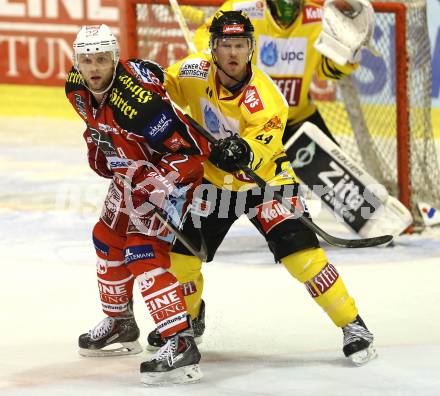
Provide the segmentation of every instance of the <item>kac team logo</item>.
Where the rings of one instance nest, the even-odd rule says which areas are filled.
[[[138,277],[138,281],[139,287],[141,292],[145,292],[151,288],[154,284],[155,283],[155,279],[154,276],[150,276],[147,272],[145,272]]]
[[[260,50],[260,58],[262,63],[267,66],[270,67],[274,66],[278,59],[278,50],[276,45],[273,41],[271,42],[265,43]]]
[[[218,118],[214,111],[209,107],[210,106],[205,105],[204,110],[204,117],[205,123],[208,129],[209,129],[211,133],[218,134],[220,131],[220,123]]]

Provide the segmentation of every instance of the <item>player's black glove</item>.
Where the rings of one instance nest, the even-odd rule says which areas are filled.
[[[211,152],[209,159],[212,163],[221,169],[228,172],[235,172],[240,170],[242,166],[248,166],[253,158],[253,153],[248,143],[243,139],[236,135],[219,140],[211,146]]]

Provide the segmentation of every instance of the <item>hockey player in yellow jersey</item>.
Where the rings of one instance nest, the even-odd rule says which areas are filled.
[[[256,68],[251,71],[246,69],[234,77],[235,71],[240,65],[240,61],[234,59],[222,66],[231,77],[224,77],[232,83],[227,87],[221,84],[215,65],[217,61],[209,55],[199,53],[188,57],[167,69],[165,84],[167,91],[175,102],[181,106],[190,106],[192,117],[200,122],[218,139],[232,138],[239,131],[251,154],[250,165],[259,176],[275,185],[287,184],[297,180],[284,152],[282,141],[282,131],[287,121],[287,103],[269,77]],[[205,178],[218,188],[222,188],[227,179],[228,188],[234,191],[250,189],[254,185],[241,173],[230,173],[216,166],[209,160],[205,166]],[[249,57],[249,47],[242,45],[238,45],[232,49],[224,43],[224,47],[220,47],[218,51],[235,51],[238,58]]]
[[[288,127],[283,138],[285,143],[293,133],[293,129],[306,120],[312,120],[324,124],[315,105],[309,95],[310,87],[314,73],[318,79],[328,79],[337,80],[349,74],[356,69],[357,65],[348,63],[342,67],[313,48],[314,44],[322,30],[322,6],[315,1],[305,0],[295,0],[267,1],[259,0],[253,1],[233,0],[224,2],[220,10],[243,10],[247,12],[255,29],[256,45],[256,51],[253,62],[273,79],[285,97],[289,106]],[[204,25],[195,31],[194,42],[200,51],[209,47],[209,32],[210,20]],[[327,134],[331,135],[327,128],[320,125]]]
[[[353,232],[365,237],[387,234],[398,235],[412,223],[412,214],[395,198],[389,196],[385,188],[373,196],[368,186],[379,184],[361,166],[341,151],[336,140],[324,121],[310,95],[311,86],[314,78],[321,80],[339,80],[350,74],[358,68],[363,48],[370,40],[374,25],[374,12],[368,0],[326,0],[324,6],[314,0],[228,0],[219,8],[224,11],[234,10],[247,12],[255,29],[256,46],[252,62],[271,77],[285,97],[289,107],[287,121],[282,140],[286,147],[286,152],[300,180],[317,193],[325,207],[331,210]],[[194,42],[198,50],[209,49],[209,28],[212,18],[195,31]],[[355,205],[348,197],[358,192],[361,197],[366,197],[364,206]],[[306,163],[297,153],[306,151],[314,158]],[[342,183],[353,186],[342,189],[345,193],[335,193],[335,186]],[[326,172],[331,172],[340,176],[325,177]],[[373,215],[367,216],[362,215],[367,211]],[[319,147],[311,151],[311,145]],[[335,155],[335,150],[342,154]]]
[[[334,266],[328,262],[325,252],[320,246],[316,235],[291,213],[284,210],[274,198],[273,191],[277,190],[290,199],[296,208],[308,215],[304,202],[299,196],[297,181],[282,147],[282,134],[287,118],[287,103],[270,78],[251,63],[255,42],[253,33],[254,29],[246,13],[239,11],[220,11],[216,15],[210,28],[210,55],[200,53],[192,55],[169,67],[165,76],[165,86],[172,99],[181,106],[188,106],[194,119],[208,130],[217,139],[217,143],[212,145],[209,160],[205,165],[204,182],[197,198],[193,203],[193,212],[184,224],[183,231],[191,240],[201,242],[201,235],[205,242],[208,253],[207,262],[212,261],[217,250],[230,228],[241,214],[246,214],[264,236],[276,260],[282,262],[292,276],[305,285],[309,293],[328,315],[335,325],[342,328],[344,336],[344,354],[356,364],[363,364],[375,356],[373,337],[358,314],[354,300],[348,293],[340,276]],[[192,317],[195,334],[199,337],[203,334],[205,307],[202,296],[204,282],[201,270],[202,261],[193,255],[177,241],[171,255],[171,271],[182,284],[188,309]],[[249,167],[268,183],[263,191],[239,170],[243,166]],[[163,344],[158,332],[153,331],[148,336],[149,349]]]

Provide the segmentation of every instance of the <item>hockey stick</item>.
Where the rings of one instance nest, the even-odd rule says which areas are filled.
[[[178,0],[169,0],[169,2],[174,14],[181,29],[189,51],[191,55],[192,54],[197,52],[197,50],[194,43],[191,38],[191,33],[186,22],[183,14],[181,10],[177,1]]]
[[[205,243],[202,238],[200,249],[197,249],[187,238],[180,229],[166,219],[161,212],[156,209],[153,213],[165,227],[176,236],[176,237],[190,252],[201,260],[206,262],[207,256],[207,251]],[[114,147],[110,134],[104,134],[94,128],[91,128],[87,122],[87,128],[93,141],[99,149],[103,152],[105,156],[118,156]],[[115,177],[119,179],[129,191],[134,190],[130,180],[123,174],[118,173],[114,173]]]
[[[347,248],[360,248],[378,246],[389,242],[393,239],[393,235],[385,235],[376,237],[359,239],[350,239],[340,238],[329,234],[323,230],[310,219],[303,214],[297,217],[302,223],[317,234],[324,240],[331,245]],[[185,116],[189,123],[203,136],[212,144],[215,144],[217,141],[212,135],[189,115],[185,113]],[[267,183],[252,170],[246,166],[241,166],[241,170],[248,176],[252,178],[259,187],[263,189],[267,187]],[[274,191],[274,198],[292,213],[298,216],[297,212],[281,193]]]

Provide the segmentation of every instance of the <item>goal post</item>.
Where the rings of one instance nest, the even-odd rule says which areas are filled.
[[[410,198],[411,190],[409,175],[411,174],[409,157],[410,149],[409,144],[410,140],[409,125],[409,114],[408,110],[409,106],[408,99],[408,56],[406,42],[406,8],[404,4],[398,3],[380,3],[378,2],[374,4],[375,12],[390,13],[394,13],[396,30],[395,41],[396,65],[396,78],[399,82],[396,86],[396,118],[397,140],[397,183],[399,187],[399,199],[406,207],[410,208],[411,204]]]
[[[178,28],[178,23],[172,12],[171,6],[169,0],[123,0],[121,3],[120,39],[122,52],[129,58],[139,56],[139,36],[143,35],[138,33],[139,28],[138,21],[140,16],[145,13],[137,6],[144,6],[144,10],[150,10],[154,13],[155,6],[159,6],[156,9],[167,15],[161,22],[160,17],[153,19],[158,23],[157,28],[166,30],[168,24],[168,27],[173,26],[173,29]],[[223,4],[225,0],[178,0],[179,6],[187,6],[195,8],[207,9],[206,17],[211,16],[213,12]],[[175,40],[180,41],[179,38],[183,38],[183,32],[179,34],[171,35]],[[194,30],[196,26],[194,23],[189,23]]]
[[[362,165],[396,197],[410,209],[418,226],[423,224],[417,208],[417,203],[423,201],[440,208],[440,173],[431,121],[431,52],[427,25],[426,0],[397,0],[390,2],[385,0],[372,2],[376,15],[376,26],[371,45],[382,55],[378,58],[364,49],[361,65],[353,75],[337,83],[317,81],[311,86],[311,93],[325,121],[345,152]],[[125,0],[121,19],[121,45],[127,56],[153,59],[165,67],[187,55],[187,47],[168,0]],[[192,32],[202,23],[199,14],[208,19],[224,1],[220,0],[178,0],[189,27]]]

